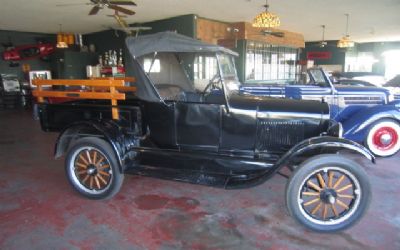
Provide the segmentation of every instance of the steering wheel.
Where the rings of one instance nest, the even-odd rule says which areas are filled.
[[[217,74],[216,74],[212,77],[207,85],[202,92],[203,97],[204,96],[206,95],[208,90],[211,89],[212,86],[214,90],[215,89],[221,90],[221,87],[217,85],[220,81],[221,83],[221,78],[218,72]]]

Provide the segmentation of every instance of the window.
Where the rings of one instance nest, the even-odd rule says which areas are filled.
[[[143,66],[145,71],[145,72],[156,73],[160,73],[161,71],[161,66],[160,61],[159,59],[155,59],[153,64],[153,59],[151,58],[146,58],[145,57]]]
[[[257,81],[280,80],[295,80],[296,75],[296,71],[297,49],[293,48],[281,47],[263,43],[258,43],[250,41],[247,45],[246,54],[246,81]]]
[[[193,79],[194,77],[194,86],[196,90],[200,91],[204,90],[204,89],[212,78],[215,77],[218,72],[218,67],[217,60],[215,56],[209,56],[199,55],[195,57],[193,70],[194,74]]]
[[[217,73],[218,71],[217,66],[218,68],[217,61],[215,57],[216,56],[198,56],[195,58],[194,67],[194,79],[196,80],[198,79],[203,80],[201,79],[209,80],[213,78]]]
[[[377,62],[372,52],[361,52],[354,54],[346,53],[345,64],[347,65],[345,66],[346,72],[372,72],[372,69],[375,62]]]
[[[400,55],[400,50],[390,50],[384,52],[383,55],[385,59],[385,77],[389,80],[390,80],[395,77],[395,76],[400,74],[400,59],[399,61]]]

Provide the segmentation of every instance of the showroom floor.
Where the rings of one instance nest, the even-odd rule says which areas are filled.
[[[268,248],[277,249],[400,249],[400,201],[399,197],[400,183],[399,156],[388,159],[379,159],[378,165],[374,166],[361,158],[354,156],[357,160],[365,163],[372,182],[373,198],[369,211],[360,223],[346,231],[333,234],[319,234],[308,231],[298,224],[287,214],[284,203],[285,178],[276,176],[268,182],[255,188],[239,190],[226,190],[209,187],[135,176],[127,176],[121,192],[110,201],[94,201],[83,198],[73,191],[64,176],[63,161],[52,159],[53,146],[57,135],[41,132],[38,122],[32,120],[30,112],[25,111],[0,111],[0,249],[92,249],[264,249]]]

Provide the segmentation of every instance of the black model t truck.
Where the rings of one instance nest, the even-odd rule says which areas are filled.
[[[346,150],[363,156],[374,162],[374,156],[364,147],[354,142],[341,138],[342,131],[341,124],[330,120],[328,104],[323,102],[250,96],[240,94],[234,61],[235,52],[219,46],[209,44],[171,32],[164,32],[151,35],[127,38],[126,43],[132,58],[129,66],[136,78],[124,79],[97,79],[76,81],[62,80],[37,80],[38,89],[33,93],[38,97],[41,126],[44,131],[60,132],[55,149],[55,157],[66,155],[65,166],[67,178],[75,190],[84,196],[93,199],[111,198],[120,190],[125,172],[216,186],[228,189],[250,187],[262,184],[285,166],[292,171],[286,187],[286,200],[288,211],[298,222],[315,231],[330,232],[348,228],[362,217],[368,206],[371,194],[369,181],[362,166],[340,154]],[[69,97],[68,101],[55,104],[47,100],[53,97]],[[45,89],[45,85],[67,85],[63,90]]]

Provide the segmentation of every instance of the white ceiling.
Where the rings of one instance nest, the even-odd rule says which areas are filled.
[[[326,24],[326,40],[338,40],[345,33],[345,13],[350,13],[350,34],[352,39],[358,42],[385,41],[400,41],[400,0],[270,0],[270,11],[279,15],[281,19],[282,29],[298,32],[304,34],[306,41],[313,41],[320,40],[322,35],[321,25]],[[51,33],[59,32],[59,26],[61,22],[63,31],[78,33],[88,33],[103,30],[115,25],[115,21],[106,15],[114,12],[110,10],[103,10],[96,16],[87,16],[91,6],[81,5],[62,7],[55,6],[59,4],[72,3],[88,3],[88,0],[1,0],[0,17],[0,30],[12,30]],[[130,23],[151,21],[186,14],[196,14],[202,17],[224,21],[233,22],[246,21],[251,22],[254,16],[263,10],[264,0],[135,0],[138,6],[130,9],[137,11],[136,15],[128,17],[127,21]]]

